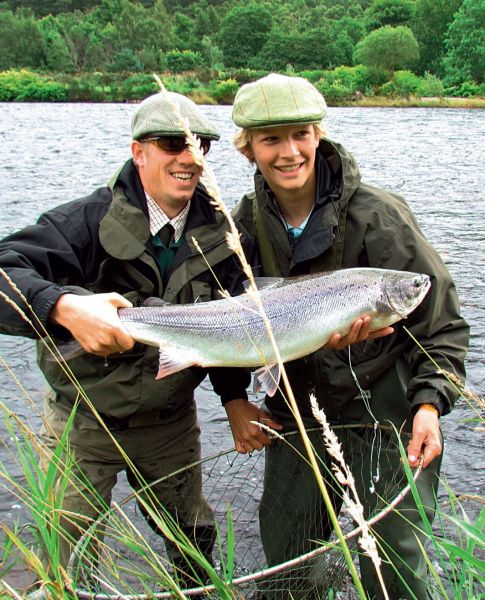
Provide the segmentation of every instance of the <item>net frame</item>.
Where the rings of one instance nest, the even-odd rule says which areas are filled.
[[[67,570],[70,578],[75,579],[87,542],[107,518],[135,499],[145,490],[162,481],[195,467],[203,466],[225,458],[230,471],[236,461],[256,460],[264,463],[264,453],[241,455],[232,448],[203,458],[150,483],[140,490],[131,493],[99,516],[80,538],[74,548]],[[315,559],[321,559],[327,554],[341,554],[338,542],[334,539],[287,561],[270,567],[257,568],[248,573],[234,577],[231,581],[231,589],[240,593],[245,590],[250,594],[239,596],[245,598],[259,597],[253,586],[259,582],[298,568]],[[96,600],[117,600],[122,598],[128,600],[147,600],[151,598],[174,598],[173,591],[151,591],[147,593],[120,593],[118,589],[106,582],[101,582],[111,593],[76,588],[74,592],[78,598]],[[395,509],[410,490],[410,484],[407,482],[384,507],[367,519],[367,524],[371,526],[377,523],[391,511]],[[331,426],[335,430],[363,429],[396,433],[392,426],[369,424]],[[190,597],[202,594],[215,598],[211,593],[217,591],[213,583],[207,585],[181,589],[184,595]],[[363,531],[361,526],[350,528],[348,520],[344,533],[344,539],[352,548],[356,549],[356,538]],[[335,578],[338,587],[345,569],[345,564],[334,557],[334,564],[339,572]],[[205,474],[203,484],[205,488],[210,481],[217,466],[217,462]],[[292,431],[280,436],[288,440],[293,436],[299,435],[299,431]],[[414,472],[413,478],[416,482],[422,470],[420,465]],[[399,432],[400,436],[408,439],[410,434],[406,432]],[[321,432],[321,428],[311,428],[307,432]],[[211,494],[206,494],[210,504],[214,508]],[[256,484],[255,489],[262,487],[262,478]],[[330,558],[326,563],[327,570],[332,564]],[[229,462],[228,457],[233,457],[233,461]],[[252,515],[257,517],[257,511]]]

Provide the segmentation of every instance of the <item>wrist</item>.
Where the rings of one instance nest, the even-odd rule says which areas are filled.
[[[430,412],[434,412],[438,417],[440,416],[440,412],[437,406],[433,404],[429,403],[424,403],[419,405],[418,410],[425,410]]]

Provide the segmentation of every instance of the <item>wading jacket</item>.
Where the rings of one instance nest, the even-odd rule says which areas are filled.
[[[36,223],[0,241],[0,265],[23,294],[32,310],[23,302],[4,278],[0,276],[0,289],[23,309],[35,323],[32,311],[57,342],[67,339],[67,330],[48,321],[49,312],[59,297],[68,291],[79,294],[117,292],[125,296],[136,306],[146,298],[155,296],[172,303],[187,303],[217,299],[219,287],[215,276],[231,294],[242,292],[243,276],[237,260],[225,242],[227,223],[220,212],[215,211],[204,188],[199,184],[192,199],[183,242],[176,255],[164,286],[151,242],[145,194],[133,161],[129,160],[110,184],[81,199],[62,205],[43,214]],[[159,408],[169,420],[173,412],[192,400],[194,391],[208,371],[200,368],[189,368],[160,380],[155,379],[158,368],[158,349],[137,343],[131,351],[104,359],[90,354],[71,360],[69,365],[83,388],[99,412],[121,422],[141,413],[151,414]],[[56,362],[46,360],[48,353],[42,341],[38,341],[38,363],[48,382],[60,401],[72,404],[78,396],[77,390]],[[224,402],[236,398],[245,398],[249,376],[243,369],[208,369],[214,389]],[[0,332],[12,335],[42,337],[7,303],[0,299]],[[192,237],[197,240],[204,254],[205,259],[193,244]],[[206,261],[213,267],[214,275],[209,271]]]
[[[234,211],[234,216],[240,230],[259,247],[263,273],[267,276],[290,276],[346,268],[369,267],[426,273],[431,276],[432,287],[424,301],[407,319],[396,324],[394,335],[350,346],[350,361],[361,387],[367,391],[377,384],[398,363],[404,379],[404,402],[411,403],[412,411],[421,403],[433,403],[443,413],[449,412],[458,394],[423,351],[427,351],[439,367],[464,379],[464,359],[468,344],[469,328],[459,312],[458,298],[451,276],[437,253],[423,235],[410,208],[400,196],[362,183],[356,161],[341,145],[322,139],[316,157],[317,191],[316,204],[308,222],[293,249],[271,192],[260,172],[255,173],[255,192],[245,195]],[[341,420],[343,413],[352,414],[351,406],[359,394],[349,364],[349,348],[342,351],[322,349],[307,357],[286,364],[292,388],[304,416],[310,415],[309,396],[312,391],[330,419]],[[265,400],[274,413],[288,411],[280,394]],[[402,327],[409,330],[422,346],[422,351]]]

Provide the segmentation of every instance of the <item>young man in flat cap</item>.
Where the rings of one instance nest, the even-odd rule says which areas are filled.
[[[361,182],[358,166],[352,156],[340,145],[327,139],[321,123],[327,111],[324,99],[312,84],[301,78],[273,74],[241,87],[233,106],[233,121],[241,129],[235,140],[236,147],[256,166],[255,190],[241,199],[234,216],[246,240],[252,240],[259,250],[265,276],[291,276],[354,267],[372,267],[430,274],[433,286],[422,304],[407,319],[406,326],[430,356],[426,356],[398,322],[392,335],[355,344],[345,351],[324,349],[287,365],[287,372],[306,427],[319,426],[312,414],[308,397],[313,393],[332,424],[393,424],[411,433],[407,453],[410,466],[417,467],[422,452],[424,469],[417,484],[428,519],[433,519],[442,448],[439,417],[451,410],[458,393],[438,369],[445,369],[463,379],[469,329],[460,314],[458,299],[451,276],[438,255],[425,238],[403,198]],[[327,538],[331,529],[322,500],[312,474],[288,445],[278,441],[267,447],[265,488],[260,508],[262,540],[269,565],[276,565],[316,547],[317,540]],[[383,561],[382,570],[390,599],[413,598],[427,598],[426,562],[415,537],[423,539],[421,518],[410,493],[398,508],[374,526]],[[401,457],[390,433],[369,442],[365,427],[340,434],[367,514],[372,513],[380,498],[390,500],[401,486],[391,485]],[[317,564],[305,572],[306,581],[286,579],[288,572],[263,585],[266,599],[319,597],[319,574]],[[258,419],[258,407],[235,400],[226,406],[236,442],[248,451],[260,446],[262,433],[249,421]],[[265,400],[267,412],[288,431],[296,429],[294,419],[281,393]],[[370,598],[384,597],[373,566],[367,557],[360,555],[361,579]],[[314,445],[325,458],[320,431],[310,435]],[[335,494],[336,507],[342,502]]]
[[[118,442],[147,484],[200,459],[200,435],[193,392],[207,374],[202,368],[190,368],[157,381],[158,349],[137,343],[125,332],[116,309],[139,305],[149,297],[158,297],[175,304],[217,299],[220,284],[232,294],[241,293],[244,276],[225,240],[227,224],[221,213],[215,210],[205,189],[199,182],[201,170],[188,148],[176,104],[206,154],[212,141],[220,139],[217,130],[192,101],[176,93],[158,93],[141,102],[132,117],[132,156],[106,185],[85,197],[52,209],[40,216],[37,223],[0,241],[0,265],[16,284],[49,334],[58,342],[75,338],[87,352],[69,362],[70,369],[111,433],[110,437],[81,398],[68,439],[77,469],[84,474],[108,507],[118,472],[126,470],[129,482],[135,487],[141,485],[113,443],[111,436]],[[175,516],[182,529],[207,558],[211,556],[215,535],[212,512],[202,493],[200,469],[194,469],[151,487],[156,497]],[[42,343],[38,342],[38,361],[48,383],[42,438],[49,448],[54,448],[80,395],[59,364],[46,360],[48,353]],[[69,486],[62,507],[72,515],[62,523],[74,542],[102,508],[80,483]],[[245,398],[249,377],[243,369],[209,369],[210,380],[223,401]],[[36,337],[30,327],[10,305],[2,301],[0,305],[0,331],[7,334]],[[73,544],[63,540],[60,561],[66,567]],[[19,299],[4,278],[0,278],[0,289],[17,303]],[[191,572],[172,547],[170,551],[182,570]],[[191,238],[196,238],[205,256],[201,256]],[[29,307],[21,306],[30,315]]]

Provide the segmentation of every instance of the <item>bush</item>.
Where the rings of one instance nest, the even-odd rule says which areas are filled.
[[[336,99],[350,99],[358,92],[370,89],[373,83],[378,80],[375,71],[364,66],[360,65],[354,67],[342,66],[329,71],[314,71],[322,76],[314,83],[315,87],[329,100]],[[306,77],[313,72],[303,71],[299,74]],[[310,80],[314,79],[314,75],[312,75]]]
[[[203,65],[203,56],[198,52],[187,50],[180,51],[176,50],[172,50],[167,52],[164,57],[166,68],[174,73],[182,73],[188,71],[192,71]]]
[[[303,70],[298,73],[298,75],[306,79],[312,83],[314,83],[320,79],[324,78],[328,71],[322,70]]]
[[[0,73],[0,101],[65,101],[67,98],[67,89],[65,85],[61,83],[55,82],[26,69],[19,70],[10,70]]]
[[[190,96],[191,93],[204,90],[204,87],[198,78],[192,74],[186,74],[182,75],[178,74],[176,75],[163,75],[162,80],[167,89],[170,91]]]
[[[232,79],[236,81],[240,84],[243,84],[254,81],[267,75],[269,71],[265,70],[255,69],[248,69],[227,69],[220,73],[221,78],[228,79]]]
[[[446,87],[444,93],[449,96],[456,97],[466,97],[481,96],[485,96],[485,84],[478,84],[473,81],[466,81],[460,84],[452,86]]]
[[[218,103],[223,104],[232,104],[235,96],[239,88],[239,83],[234,79],[230,78],[223,81],[217,81],[215,86],[211,86],[211,92],[214,98]]]
[[[417,95],[422,82],[421,78],[416,75],[410,71],[406,70],[398,71],[394,72],[395,93],[400,96],[408,97],[412,95]]]
[[[138,72],[142,70],[143,66],[140,60],[131,48],[124,48],[117,52],[114,56],[112,62],[108,66],[108,70],[112,72],[122,72],[131,71]]]
[[[444,86],[441,80],[437,77],[427,72],[423,78],[421,78],[420,85],[417,93],[421,96],[430,97],[442,97],[444,94]]]
[[[137,100],[142,99],[157,92],[160,89],[152,74],[142,73],[138,73],[130,76],[121,83],[120,90],[123,99],[128,100]]]

